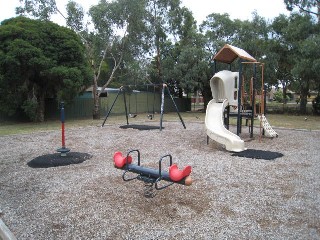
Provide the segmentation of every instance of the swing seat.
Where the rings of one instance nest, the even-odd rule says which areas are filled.
[[[114,164],[116,168],[123,168],[125,165],[127,161],[128,158],[128,165],[129,164],[133,163],[132,162],[132,157],[130,156],[129,155],[127,159],[127,157],[123,156],[121,152],[115,152],[113,157],[114,161]]]
[[[128,115],[130,118],[134,118],[138,115],[136,114],[129,114]]]
[[[174,164],[169,167],[169,175],[170,179],[177,182],[182,180],[184,178],[190,175],[191,171],[192,171],[191,166],[187,165],[189,166],[184,167],[184,169],[183,170],[179,170],[177,164]]]

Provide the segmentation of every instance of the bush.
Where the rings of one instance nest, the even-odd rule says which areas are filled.
[[[283,99],[284,101],[283,96],[283,92],[279,90],[278,91],[274,93],[274,98],[277,102],[282,103],[284,102]],[[287,93],[286,97],[286,101],[287,103],[290,99],[290,98]]]
[[[25,113],[29,118],[29,119],[33,121],[37,121],[37,116],[38,102],[36,100],[32,99],[31,100],[27,100],[23,103],[22,108]]]

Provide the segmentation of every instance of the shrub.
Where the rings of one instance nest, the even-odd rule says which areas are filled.
[[[274,93],[274,98],[277,102],[282,103],[284,102],[283,99],[284,101],[283,96],[283,92],[279,90]],[[290,98],[287,93],[286,98],[286,102],[290,100]]]

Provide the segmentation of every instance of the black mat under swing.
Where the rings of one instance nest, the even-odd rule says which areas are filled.
[[[261,150],[252,149],[248,149],[241,152],[233,153],[232,156],[244,157],[247,158],[258,159],[269,160],[273,160],[275,159],[283,156],[283,154],[278,152],[265,151]]]
[[[40,156],[35,158],[27,163],[28,166],[34,168],[47,168],[52,167],[65,166],[73,164],[78,164],[83,162],[89,159],[93,156],[91,154],[85,153],[74,152],[70,152],[65,156],[61,156],[61,154],[59,153],[49,154]]]
[[[160,128],[160,126],[155,126],[145,125],[129,124],[128,125],[124,125],[120,126],[120,128],[124,129],[133,128],[131,129],[146,130],[159,130]],[[164,127],[161,128],[164,129]]]

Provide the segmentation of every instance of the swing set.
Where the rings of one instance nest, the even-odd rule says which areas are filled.
[[[146,97],[147,113],[147,117],[150,121],[151,120],[154,118],[155,112],[156,91],[156,85],[152,84],[153,85],[147,84],[146,85],[146,90],[147,94]],[[133,118],[137,117],[138,113],[138,103],[137,96],[139,93],[139,91],[135,90],[131,90],[131,86],[129,84],[128,86],[124,86],[128,95],[134,94],[135,102],[135,112],[131,111],[131,97],[129,97],[128,106],[128,113],[129,111],[128,117]],[[153,94],[152,111],[150,111],[149,102],[149,95],[150,91],[149,90],[149,86],[153,87]],[[134,85],[135,87],[138,85]]]
[[[121,93],[123,97],[125,112],[126,120],[127,125],[120,127],[123,128],[133,128],[141,130],[159,129],[162,130],[163,126],[164,105],[165,103],[165,91],[170,97],[181,122],[185,130],[186,127],[181,115],[172,95],[171,94],[169,89],[166,84],[147,84],[145,85],[140,85],[147,88],[147,96],[146,100],[147,108],[147,118],[150,120],[154,119],[155,114],[156,92],[156,88],[158,87],[162,88],[161,91],[160,119],[160,127],[141,125],[137,125],[129,124],[129,118],[133,118],[137,117],[138,113],[138,101],[137,96],[139,91],[135,90],[131,90],[131,87],[137,88],[139,85],[125,85],[120,87],[118,92],[109,110],[106,115],[104,120],[101,126],[102,128],[107,120],[107,119],[111,113]],[[131,99],[129,96],[128,106],[127,103],[127,95],[132,95],[130,94],[134,94],[135,102],[135,110],[134,114],[131,110]],[[152,111],[150,111],[149,103],[151,99],[149,99],[149,88],[153,86],[153,92]]]

